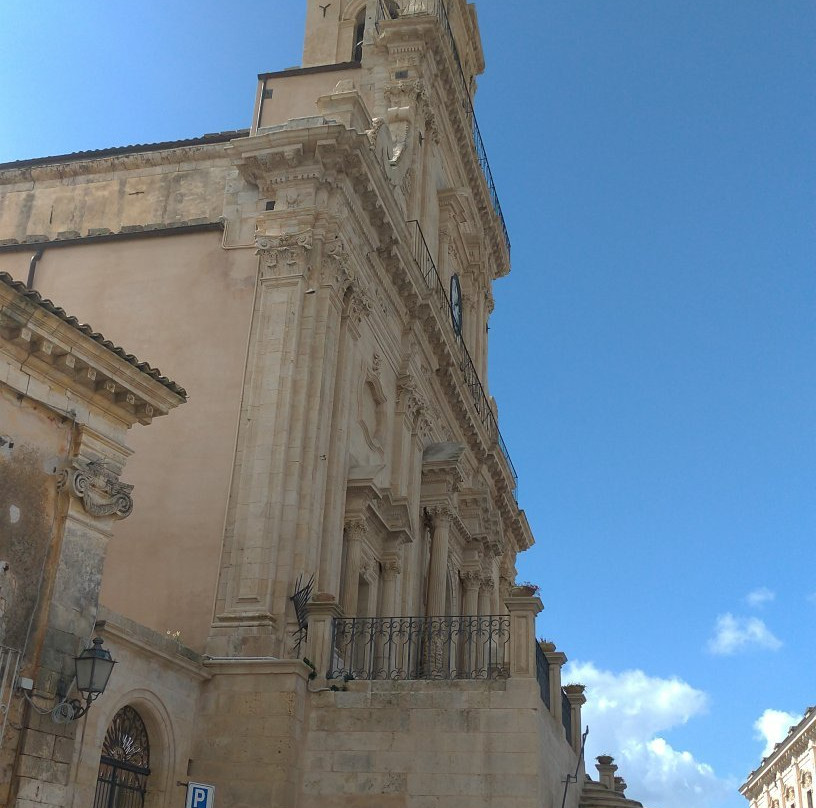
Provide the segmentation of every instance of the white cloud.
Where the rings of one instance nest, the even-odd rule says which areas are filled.
[[[717,617],[714,636],[708,641],[708,649],[712,654],[723,655],[731,655],[751,647],[758,647],[770,650],[777,650],[782,646],[782,642],[770,631],[761,619],[754,617],[740,617],[727,613]]]
[[[772,752],[775,745],[786,737],[789,728],[801,721],[801,716],[786,712],[772,709],[766,709],[753,725],[756,732],[755,737],[766,743],[761,756],[766,757]]]
[[[767,603],[774,601],[776,596],[776,593],[766,587],[760,587],[750,592],[745,598],[746,603],[750,606],[757,608],[764,606]]]
[[[715,808],[734,797],[735,782],[717,777],[710,765],[696,760],[690,752],[675,750],[661,734],[707,711],[707,695],[680,679],[651,677],[638,669],[616,673],[598,669],[591,663],[571,663],[565,671],[565,681],[578,681],[587,685],[587,702],[582,711],[583,722],[591,728],[587,742],[587,770],[597,780],[593,757],[605,753],[612,754],[620,768],[618,772],[628,783],[627,796],[646,804],[664,808]]]

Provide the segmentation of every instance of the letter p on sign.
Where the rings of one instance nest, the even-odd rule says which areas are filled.
[[[186,808],[214,808],[214,786],[190,782],[187,787],[187,793]]]

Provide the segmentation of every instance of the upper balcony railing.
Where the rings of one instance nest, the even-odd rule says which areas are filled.
[[[539,643],[535,642],[536,652],[536,674],[542,700],[549,710],[551,706],[550,687],[549,664],[547,659]]]
[[[508,615],[492,616],[384,617],[335,619],[333,623],[332,661],[326,677],[330,679],[343,678],[369,680],[468,679],[496,679],[509,677],[509,658],[510,620]]]
[[[376,25],[378,29],[381,20],[423,16],[432,16],[436,17],[449,44],[455,65],[455,79],[460,83],[463,111],[469,123],[478,162],[485,178],[493,208],[499,220],[509,256],[510,250],[510,240],[487,155],[474,110],[471,95],[471,83],[466,79],[448,14],[444,0],[405,0],[398,6],[394,0],[378,0]]]
[[[447,292],[438,272],[418,221],[412,220],[406,223],[411,231],[413,254],[427,286],[431,291],[438,310],[443,319],[450,323],[459,353],[459,367],[471,396],[477,415],[491,440],[496,440],[509,467],[513,478],[513,494],[517,497],[518,476],[509,454],[506,444],[500,432],[496,417],[480,380],[479,374],[468,351],[460,330],[454,329],[452,325],[452,306]]]

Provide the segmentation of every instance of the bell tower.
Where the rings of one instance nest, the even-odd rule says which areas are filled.
[[[303,67],[309,67],[350,62],[360,62],[362,58],[362,48],[367,30],[372,30],[376,20],[378,0],[307,0],[307,13],[303,55]],[[388,3],[382,3],[383,7],[388,7]]]

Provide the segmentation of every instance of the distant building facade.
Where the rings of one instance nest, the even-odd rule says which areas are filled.
[[[149,376],[138,395],[112,376],[88,375],[45,358],[36,367],[66,397],[78,383],[101,409],[95,418],[118,418],[113,466],[104,466],[134,505],[105,537],[80,567],[81,546],[62,565],[95,585],[61,610],[53,587],[45,598],[72,628],[41,643],[54,668],[10,638],[22,674],[35,681],[27,702],[12,694],[20,728],[4,738],[6,804],[20,806],[179,805],[188,780],[215,785],[218,804],[241,808],[426,808],[442,804],[508,808],[632,806],[610,760],[598,761],[599,781],[587,780],[583,762],[582,685],[561,685],[564,653],[535,639],[535,616],[543,606],[534,590],[516,585],[516,556],[534,541],[515,496],[516,479],[486,384],[488,319],[493,307],[492,282],[510,272],[509,239],[472,106],[475,78],[484,68],[475,8],[462,0],[344,1],[308,5],[303,68],[259,75],[251,128],[184,141],[29,160],[0,166],[0,269],[18,282],[6,285],[25,300],[20,283],[49,297],[184,384],[185,390]],[[109,686],[78,725],[63,714],[69,665],[95,626],[118,662]],[[74,444],[62,437],[60,461],[36,479],[54,514],[68,501],[58,473],[81,469]],[[166,412],[190,394],[182,410],[122,439],[122,413]],[[20,608],[19,591],[0,582],[3,616]],[[122,351],[110,363],[136,367]]]
[[[814,780],[816,776],[816,707],[809,707],[799,724],[790,728],[787,735],[749,776],[740,789],[741,794],[748,800],[751,808],[814,808]]]

